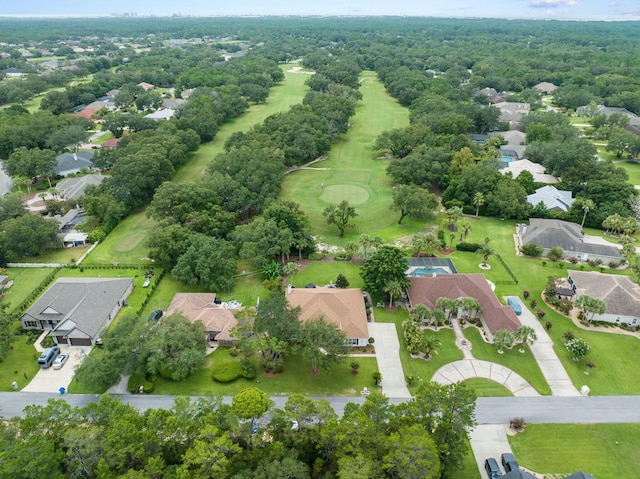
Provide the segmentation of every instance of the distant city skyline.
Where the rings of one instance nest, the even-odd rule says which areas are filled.
[[[600,20],[640,20],[640,6],[637,0],[612,1],[606,0],[496,0],[489,2],[474,0],[450,0],[445,2],[430,0],[366,0],[330,0],[312,1],[274,0],[270,1],[246,0],[185,0],[178,2],[174,0],[112,0],[108,2],[89,2],[85,0],[26,0],[21,2],[4,2],[0,7],[0,16],[98,16],[127,13],[142,16],[157,15],[161,16],[176,15],[220,16],[273,15],[329,15],[376,16],[383,15],[449,17]]]

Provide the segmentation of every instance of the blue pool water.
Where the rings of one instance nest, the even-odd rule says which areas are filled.
[[[504,156],[501,159],[501,161],[504,163],[509,163],[513,161],[514,160],[510,157]]]
[[[417,268],[411,272],[411,275],[417,277],[422,277],[431,276],[434,274],[448,274],[450,273],[446,270],[441,268]]]

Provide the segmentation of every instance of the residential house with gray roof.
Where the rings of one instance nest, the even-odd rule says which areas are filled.
[[[65,153],[56,157],[56,165],[52,168],[55,174],[65,177],[74,174],[79,173],[84,169],[89,171],[93,169],[94,161],[94,153],[91,151],[79,151],[72,153]]]
[[[24,329],[50,331],[50,335],[57,344],[68,344],[74,346],[91,346],[99,339],[101,333],[111,322],[124,304],[133,289],[133,278],[59,278],[52,286],[47,289],[21,317],[21,322]]]
[[[542,202],[548,211],[568,211],[572,204],[575,200],[572,196],[572,192],[565,190],[559,190],[553,186],[548,185],[543,187],[536,189],[534,193],[526,197],[528,202],[535,207],[535,206]]]
[[[603,300],[606,306],[605,314],[596,314],[592,319],[596,321],[605,321],[617,324],[624,323],[630,326],[639,326],[640,310],[640,287],[627,276],[584,271],[568,270],[568,282],[575,295],[575,300],[582,295],[586,295]]]
[[[600,259],[605,263],[613,261],[620,261],[622,257],[619,249],[614,246],[592,243],[585,241],[580,225],[562,220],[551,219],[531,218],[528,225],[519,223],[516,228],[518,239],[521,245],[534,244],[543,247],[543,255],[547,256],[552,247],[561,247],[564,251],[564,258],[574,257],[583,262],[589,259]]]

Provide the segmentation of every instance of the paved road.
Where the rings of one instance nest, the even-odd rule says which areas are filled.
[[[640,423],[640,396],[557,397],[549,396],[524,398],[509,397],[489,398],[481,398],[477,399],[476,416],[478,424],[508,424],[512,417],[524,417],[529,423]],[[99,395],[65,395],[46,393],[0,392],[0,416],[6,418],[22,416],[24,407],[29,404],[45,405],[49,398],[64,399],[73,406],[82,406],[98,400]],[[141,410],[152,408],[171,408],[174,396],[147,395],[113,395]],[[326,397],[338,413],[342,415],[345,405],[350,402],[361,403],[365,400],[360,397]],[[287,398],[283,396],[272,397],[276,406],[283,408]],[[399,399],[391,399],[390,403],[395,405],[403,401]],[[232,397],[225,397],[224,402],[230,402]]]
[[[0,196],[4,196],[4,195],[12,190],[12,181],[10,177],[5,173],[2,167],[1,161],[0,163]]]

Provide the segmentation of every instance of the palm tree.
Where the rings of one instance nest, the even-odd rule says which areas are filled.
[[[393,300],[394,296],[399,298],[402,294],[403,290],[402,286],[400,282],[396,280],[392,280],[387,283],[383,289],[385,293],[389,294],[390,298],[390,307],[393,307]]]
[[[475,207],[476,205],[476,212],[475,216],[478,217],[479,212],[479,208],[485,204],[485,198],[483,193],[481,192],[476,192],[473,197],[473,203]]]
[[[489,244],[485,243],[475,252],[483,256],[483,261],[482,266],[484,267],[488,266],[487,263],[489,257],[495,254],[495,251]]]
[[[525,351],[524,346],[528,343],[532,343],[537,340],[537,336],[535,330],[529,326],[523,325],[516,330],[514,334],[514,338],[521,343],[521,347],[518,352],[524,353]]]
[[[477,312],[481,311],[481,307],[479,302],[476,298],[470,297],[464,297],[459,300],[460,307],[465,310],[464,311],[467,317],[472,318],[470,317],[475,317]]]
[[[438,239],[435,234],[431,233],[424,234],[422,233],[418,233],[413,236],[411,246],[415,256],[419,256],[423,251],[429,255],[433,255],[440,245],[440,241]]]
[[[425,322],[431,318],[431,311],[423,304],[418,304],[412,308],[409,314],[410,319],[415,323],[422,326]]]
[[[463,238],[465,241],[472,228],[472,223],[468,220],[464,220],[461,224],[461,234],[460,239],[462,242]]]
[[[368,250],[373,246],[372,242],[372,238],[367,234],[361,234],[358,240],[358,243],[362,251],[362,255],[365,260],[368,259]]]
[[[459,302],[454,299],[450,299],[446,297],[438,297],[435,304],[436,308],[442,311],[446,314],[447,319],[452,316],[455,311],[456,315],[459,308]]]
[[[583,228],[587,215],[591,210],[595,208],[595,204],[592,200],[588,199],[584,199],[582,202],[583,217],[581,223],[581,228]]]
[[[513,343],[513,335],[507,330],[502,329],[495,332],[493,343],[498,346],[498,353],[503,355],[503,347],[510,347]]]
[[[439,326],[444,324],[446,317],[446,315],[444,311],[440,309],[435,309],[431,311],[431,320],[432,322],[435,326],[436,331],[437,331]]]
[[[453,225],[453,231],[457,231],[457,223],[459,219],[463,216],[463,211],[461,207],[455,206],[446,210],[445,210],[443,214],[446,221],[448,225]]]
[[[359,248],[359,244],[353,241],[349,241],[344,245],[345,252],[353,256],[358,252]]]
[[[437,350],[442,346],[441,342],[436,336],[432,335],[423,334],[420,344],[420,350],[425,353],[426,359],[431,359],[431,353],[433,352],[437,354]]]

